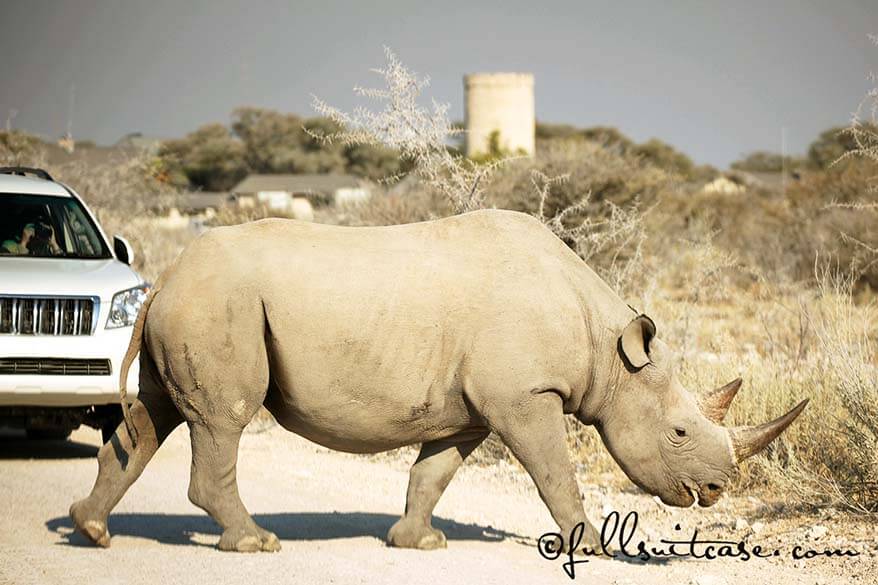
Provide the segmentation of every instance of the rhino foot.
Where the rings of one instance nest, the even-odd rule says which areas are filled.
[[[105,518],[104,520],[95,519],[89,508],[87,500],[80,500],[72,505],[69,511],[70,516],[74,523],[75,529],[81,534],[95,544],[107,549],[110,545],[110,535],[107,529]]]
[[[606,553],[613,556],[616,550],[609,545],[602,547],[600,535],[593,525],[586,520],[584,523],[582,536],[576,548],[572,552],[575,554],[586,556],[586,549],[595,553],[600,554]],[[570,548],[572,544],[568,539],[563,542],[562,552],[566,554],[571,552]],[[556,542],[556,551],[559,543]]]
[[[394,524],[388,532],[387,541],[390,546],[426,550],[446,548],[447,544],[446,538],[443,532],[423,523],[407,519],[403,517]]]
[[[257,526],[255,531],[251,528],[230,528],[225,530],[222,535],[218,544],[218,548],[223,551],[240,552],[277,552],[281,550],[281,546],[278,537],[273,533],[258,527]]]

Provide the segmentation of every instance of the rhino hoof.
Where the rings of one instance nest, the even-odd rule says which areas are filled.
[[[281,550],[281,546],[280,542],[278,538],[274,533],[267,531],[262,530],[263,536],[261,542],[261,550],[264,552],[278,552]]]
[[[404,518],[396,522],[389,532],[387,539],[389,545],[395,547],[406,548],[410,548],[422,550],[430,550],[446,548],[447,544],[446,538],[443,532],[439,530],[423,524],[408,521]]]
[[[281,546],[278,538],[274,533],[258,528],[255,533],[240,529],[235,529],[231,528],[224,531],[218,544],[218,548],[223,551],[238,552],[276,552],[280,550]]]
[[[100,547],[107,548],[110,546],[110,536],[105,522],[88,518],[85,501],[80,501],[73,504],[68,512],[74,523],[75,529],[89,540]]]

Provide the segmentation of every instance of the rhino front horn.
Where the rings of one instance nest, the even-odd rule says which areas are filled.
[[[742,379],[738,378],[733,381],[719,388],[714,390],[702,398],[700,402],[702,413],[709,419],[717,424],[721,424],[734,398],[742,384]]]
[[[736,459],[739,462],[762,451],[767,445],[781,434],[801,413],[810,400],[805,399],[784,415],[770,422],[758,426],[744,427],[736,427],[729,430]]]

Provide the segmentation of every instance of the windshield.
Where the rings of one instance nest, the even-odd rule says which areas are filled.
[[[0,255],[73,258],[78,259],[105,259],[111,256],[106,244],[100,235],[94,223],[80,202],[75,198],[34,195],[0,194]]]

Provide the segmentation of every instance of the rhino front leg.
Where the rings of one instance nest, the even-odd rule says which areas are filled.
[[[566,442],[566,428],[561,401],[555,393],[545,392],[528,395],[512,402],[496,406],[486,415],[493,429],[521,463],[534,481],[540,495],[565,538],[565,548],[572,529],[580,522],[585,525],[581,545],[599,551],[600,543],[599,534],[586,516]]]
[[[404,516],[391,527],[387,536],[388,544],[392,546],[427,550],[446,547],[446,536],[439,530],[432,527],[431,522],[432,513],[439,499],[464,459],[487,437],[488,433],[480,431],[476,434],[460,434],[444,439],[423,444],[420,453],[411,470],[407,492],[405,512]]]

